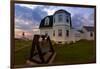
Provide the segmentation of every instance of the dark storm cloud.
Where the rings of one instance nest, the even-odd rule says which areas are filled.
[[[47,12],[42,9],[46,9],[45,8],[41,6],[37,6],[36,8],[32,9],[26,7],[18,6],[20,5],[15,5],[15,15],[16,17],[20,17],[22,19],[26,19],[31,20],[35,21],[34,20],[38,22],[39,21],[45,16],[47,16]]]
[[[27,20],[32,20],[32,9],[26,7],[22,7],[18,5],[15,5],[15,17],[22,18],[20,19]]]
[[[32,9],[26,7],[18,6],[20,5],[15,5],[15,25],[17,29],[26,30],[32,30],[33,29],[35,25],[39,25],[41,20],[44,16],[47,16],[47,12],[42,9],[45,9],[38,6],[36,8]],[[26,23],[27,23],[27,24],[26,25]]]
[[[43,7],[38,6],[38,8],[37,6],[34,10],[33,8],[32,15],[33,19],[40,22],[40,20],[44,18],[46,15],[47,17],[47,12],[43,10],[45,8]]]
[[[83,28],[82,27],[85,21],[86,22],[87,22],[83,16],[81,15],[83,14],[75,14],[72,18],[72,26],[77,29]]]
[[[90,14],[87,16],[84,15],[86,14],[76,14],[72,16],[72,26],[77,29],[80,29],[84,26],[94,26],[94,14],[90,13],[92,14]]]

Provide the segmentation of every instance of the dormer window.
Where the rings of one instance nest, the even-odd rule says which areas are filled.
[[[45,25],[49,25],[49,19],[48,16],[45,20]]]

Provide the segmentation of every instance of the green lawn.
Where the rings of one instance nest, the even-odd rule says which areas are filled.
[[[26,63],[27,58],[28,58],[31,47],[32,41],[28,40],[29,41],[25,40],[15,40],[15,59],[14,57],[15,60],[14,61],[15,65],[22,65]]]
[[[96,50],[94,41],[88,41],[82,40],[80,41],[79,41],[73,44],[68,44],[70,45],[66,44],[62,45],[58,47],[56,46],[54,46],[54,48],[57,53],[57,54],[53,63],[58,64],[68,64],[83,63],[88,63],[95,62],[95,48]]]
[[[53,46],[55,50],[56,54],[56,56],[53,62],[53,64],[71,64],[84,63],[88,63],[95,62],[95,54],[96,56],[95,51],[95,45],[94,41],[90,41],[83,40],[79,41],[73,44],[73,43],[70,44],[56,45],[57,44],[53,45]],[[19,49],[20,47],[23,47],[23,48],[22,49],[15,52],[15,59],[14,62],[15,60],[15,65],[24,65],[25,64],[27,59],[29,56],[30,51],[31,47],[31,42],[33,41],[21,41],[15,40],[15,45],[16,47],[14,48]],[[24,47],[23,46],[26,46]]]
[[[16,39],[15,42],[15,49],[16,51],[20,49],[21,48],[25,47],[26,46],[31,46],[31,40],[23,40],[19,39],[21,40]]]

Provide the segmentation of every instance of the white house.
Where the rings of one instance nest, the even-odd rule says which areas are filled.
[[[94,37],[95,34],[94,33],[94,28],[93,27],[85,26],[83,28],[84,34],[84,38],[82,39],[93,40],[94,40],[95,35]]]
[[[47,16],[43,19],[42,19],[39,27],[40,31],[40,34],[45,35],[46,34],[50,36],[51,40],[55,41],[57,43],[63,43],[68,42],[66,43],[75,42],[81,39],[85,39],[92,40],[94,37],[94,33],[93,29],[91,30],[92,32],[93,33],[91,38],[90,34],[89,36],[90,30],[87,30],[85,26],[82,30],[76,30],[72,28],[71,18],[71,14],[70,13],[66,11],[61,9],[61,10],[56,11],[53,15]],[[93,28],[92,26],[91,28]]]

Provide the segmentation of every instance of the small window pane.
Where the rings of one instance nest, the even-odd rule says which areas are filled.
[[[53,36],[55,36],[55,29],[53,32]]]
[[[70,17],[68,16],[66,16],[66,22],[69,23],[70,21]]]
[[[69,34],[69,31],[67,29],[66,31],[66,35],[68,38]]]
[[[93,35],[92,31],[90,34],[91,38]]]
[[[55,18],[53,18],[54,24],[55,22]]]
[[[62,15],[59,15],[58,17],[58,21],[61,22],[63,21],[63,19]]]
[[[58,31],[58,36],[62,36],[62,30],[60,28]]]
[[[66,22],[69,22],[69,19],[67,17]]]
[[[49,18],[46,18],[45,21],[45,25],[49,25]]]

